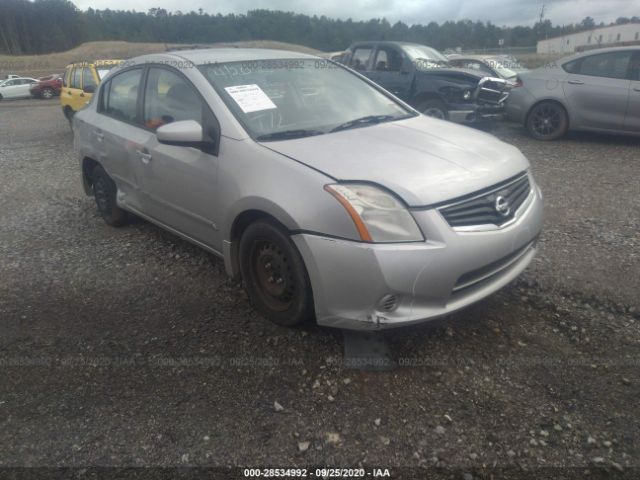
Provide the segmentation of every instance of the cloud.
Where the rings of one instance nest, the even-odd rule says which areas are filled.
[[[311,15],[323,15],[334,18],[365,20],[372,18],[385,18],[392,23],[399,21],[410,24],[417,23],[426,24],[433,21],[440,23],[449,20],[455,21],[464,19],[490,21],[497,25],[532,25],[538,20],[542,3],[545,3],[545,17],[557,25],[580,22],[585,16],[591,16],[598,22],[609,23],[622,16],[630,17],[638,14],[640,9],[638,0],[548,0],[541,1],[521,0],[352,0],[348,2],[341,0],[325,0],[321,2],[309,2],[305,0],[217,0],[214,7],[203,0],[137,0],[134,8],[139,11],[146,11],[150,8],[158,7],[173,11],[179,10],[183,12],[196,11],[201,8],[208,13],[245,13],[249,10],[264,9],[289,11]],[[130,10],[132,6],[130,0],[78,0],[74,3],[82,10],[89,8]]]

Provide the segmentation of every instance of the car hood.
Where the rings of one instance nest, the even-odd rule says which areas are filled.
[[[410,119],[304,138],[261,143],[266,147],[315,169],[339,181],[365,181],[381,185],[396,193],[410,206],[414,207],[431,205],[474,192],[497,183],[528,169],[528,161],[518,149],[501,141],[489,134],[470,128],[420,115]]]
[[[434,75],[450,75],[455,74],[459,76],[462,74],[470,79],[478,81],[484,77],[492,75],[484,74],[475,70],[458,67],[452,67],[433,68],[420,70],[416,70],[416,75],[425,75],[429,76]]]

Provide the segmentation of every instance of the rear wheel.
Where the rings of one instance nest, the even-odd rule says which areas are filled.
[[[254,308],[270,321],[283,326],[294,326],[313,318],[313,299],[308,275],[301,256],[287,234],[275,221],[265,219],[258,220],[247,227],[242,236],[239,247],[241,272],[244,283]]]
[[[526,127],[531,136],[539,140],[548,141],[557,139],[564,135],[568,128],[568,117],[564,108],[560,105],[554,102],[543,102],[534,106],[527,117]]]
[[[427,100],[419,104],[417,108],[420,112],[427,116],[444,120],[448,120],[448,110],[444,102],[440,100],[434,99],[430,99],[432,100]]]
[[[55,93],[53,89],[49,88],[44,88],[41,93],[42,98],[45,99],[50,99],[54,97],[55,95]]]
[[[63,111],[65,116],[70,123],[71,123],[71,121],[75,112],[69,106],[65,106]]]
[[[127,212],[118,207],[116,200],[117,188],[115,183],[101,166],[97,165],[94,169],[91,176],[94,195],[97,208],[104,221],[109,225],[117,227],[127,224]]]

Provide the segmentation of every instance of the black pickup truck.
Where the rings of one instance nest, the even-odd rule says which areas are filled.
[[[374,41],[356,43],[350,46],[340,61],[389,91],[421,112],[427,115],[460,123],[473,123],[501,117],[510,86],[502,79],[484,76],[476,71],[452,67],[446,57],[436,50],[423,45],[403,42]]]

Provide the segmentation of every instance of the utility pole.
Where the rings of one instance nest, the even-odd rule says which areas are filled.
[[[541,8],[538,26],[539,32],[539,36],[538,34],[539,39],[540,39],[542,31],[542,25],[544,20],[545,4],[543,3]],[[545,38],[546,40],[547,36],[545,33]]]

